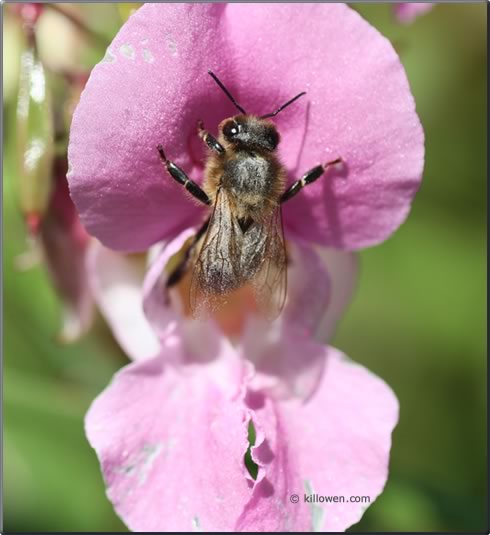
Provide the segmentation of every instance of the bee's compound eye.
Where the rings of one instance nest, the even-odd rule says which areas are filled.
[[[274,150],[277,146],[280,140],[278,132],[274,129],[272,129],[267,132],[266,136],[266,140],[270,150]]]
[[[239,133],[239,126],[233,121],[229,121],[231,122],[226,123],[223,128],[223,134],[228,138],[232,138]]]

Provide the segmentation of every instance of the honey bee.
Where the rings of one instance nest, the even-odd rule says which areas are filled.
[[[280,314],[286,300],[287,258],[280,205],[294,197],[302,188],[320,178],[328,168],[339,163],[340,158],[313,168],[286,188],[286,173],[277,155],[280,136],[271,119],[306,93],[301,92],[271,113],[260,116],[247,114],[224,85],[213,72],[207,71],[239,111],[238,115],[223,120],[219,125],[218,139],[205,130],[202,121],[198,122],[198,135],[207,146],[209,154],[205,168],[203,188],[191,180],[181,168],[167,158],[161,144],[157,148],[162,162],[170,176],[181,185],[197,200],[210,207],[210,214],[195,235],[180,263],[169,276],[166,283],[167,290],[179,282],[192,264],[193,270],[190,291],[190,307],[194,317],[202,317],[218,309],[228,300],[231,293],[250,283],[253,288],[258,309],[271,321]]]

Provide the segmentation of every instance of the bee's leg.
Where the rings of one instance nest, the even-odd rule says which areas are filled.
[[[163,149],[162,145],[158,145],[157,148],[161,160],[171,177],[184,187],[194,197],[203,203],[209,205],[211,202],[206,193],[202,190],[200,186],[190,179],[188,177],[184,171],[172,162],[167,159]]]
[[[205,142],[208,147],[219,155],[224,155],[225,151],[224,147],[217,141],[215,137],[205,130],[204,131],[204,126],[202,121],[198,121],[198,134],[201,139]]]
[[[209,224],[210,218],[208,218],[203,224],[198,231],[187,249],[180,263],[176,267],[170,274],[166,282],[166,288],[167,290],[179,282],[185,274],[187,270],[189,261],[192,251],[207,230]]]
[[[326,170],[330,167],[334,166],[342,162],[342,158],[336,158],[338,159],[329,162],[324,165],[320,165],[313,168],[309,171],[300,179],[294,182],[283,194],[281,198],[280,202],[283,203],[289,200],[294,197],[297,193],[307,185],[312,183],[322,176]]]

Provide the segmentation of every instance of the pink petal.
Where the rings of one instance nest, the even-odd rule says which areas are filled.
[[[88,230],[112,247],[130,250],[141,249],[197,222],[201,212],[163,171],[154,146],[163,142],[169,155],[195,179],[200,181],[202,148],[196,141],[195,124],[199,118],[214,132],[219,121],[236,112],[205,72],[214,68],[247,111],[265,114],[305,88],[309,94],[276,117],[282,137],[280,153],[292,180],[319,163],[341,156],[345,163],[343,172],[332,171],[285,206],[285,224],[309,240],[339,248],[352,249],[373,245],[387,238],[405,219],[420,181],[423,165],[423,135],[403,68],[390,43],[353,11],[341,4],[305,4],[300,11],[292,4],[148,4],[139,9],[122,28],[110,48],[106,61],[95,67],[72,123],[70,151],[72,193]],[[254,61],[251,51],[260,48],[260,62]]]
[[[180,313],[174,309],[172,302],[167,300],[165,285],[168,275],[165,270],[168,263],[172,256],[178,253],[183,246],[186,240],[194,234],[194,229],[189,229],[180,234],[173,240],[165,244],[160,251],[155,257],[146,274],[143,285],[143,304],[146,317],[160,340],[164,339],[178,330],[178,323],[181,319]]]
[[[183,312],[179,307],[180,301],[167,293],[166,284],[168,274],[165,268],[173,256],[181,250],[186,240],[195,234],[196,229],[192,228],[181,233],[173,240],[167,243],[156,257],[145,277],[143,288],[143,304],[146,317],[161,343],[172,348],[180,347],[184,360],[201,361],[206,359],[206,355],[217,354],[221,342],[222,336],[215,325],[209,322],[196,321],[191,318],[183,316]]]
[[[368,496],[372,503],[382,490],[386,480],[392,429],[397,422],[398,406],[393,393],[383,382],[333,349],[328,349],[328,364],[317,393],[306,402],[273,400],[260,392],[245,389],[251,378],[251,371],[238,360],[230,346],[223,344],[217,355],[210,355],[210,363],[174,368],[165,364],[165,360],[177,360],[167,355],[137,363],[123,369],[91,407],[86,419],[87,434],[100,459],[110,498],[118,513],[130,529],[137,531],[183,531],[194,530],[223,531],[272,531],[343,530],[359,520],[367,505],[358,503],[307,504],[303,495],[313,493],[325,496]],[[251,454],[259,469],[257,480],[253,484],[243,465],[247,445],[246,430],[251,419],[258,435]],[[289,497],[299,495],[299,503],[293,503]]]
[[[159,353],[160,343],[143,312],[143,297],[142,288],[146,265],[143,258],[119,253],[107,249],[94,240],[90,246],[87,263],[92,291],[98,306],[111,328],[117,341],[121,347],[131,359],[136,360],[154,357]]]
[[[257,375],[252,382],[253,387],[265,391],[269,395],[275,398],[286,398],[290,397],[307,398],[314,392],[318,385],[325,362],[325,355],[324,348],[315,342],[311,338],[295,325],[285,322],[269,327],[263,320],[255,319],[248,323],[240,348],[240,355],[254,364],[257,371]]]
[[[293,490],[301,485],[301,475],[297,469],[297,460],[291,453],[287,440],[288,428],[287,423],[282,417],[277,405],[261,393],[249,391],[246,398],[250,411],[250,416],[256,431],[256,440],[255,445],[251,450],[253,460],[259,467],[257,479],[251,496],[236,524],[235,531],[246,532],[299,532],[310,531],[311,519],[309,507],[305,504],[300,502],[293,504],[290,499]]]
[[[407,217],[412,198],[419,186],[423,167],[423,133],[403,67],[392,45],[354,11],[342,4],[303,4],[300,10],[293,4],[232,4],[227,11],[229,29],[240,66],[232,80],[241,88],[240,100],[246,107],[258,92],[268,95],[266,111],[302,90],[308,91],[305,101],[298,101],[292,108],[277,117],[285,142],[280,145],[282,156],[291,172],[291,178],[298,178],[310,168],[341,156],[346,164],[347,174],[330,172],[289,202],[284,209],[285,223],[307,239],[338,248],[355,249],[375,244],[387,238]],[[250,51],[260,42],[260,62],[250,61]]]
[[[254,381],[254,387],[264,389],[275,398],[295,397],[306,398],[312,394],[318,385],[325,362],[325,351],[323,346],[316,343],[314,339],[326,343],[333,336],[337,323],[351,300],[357,279],[358,267],[357,257],[353,254],[320,248],[315,249],[300,242],[289,242],[288,249],[290,261],[288,267],[288,299],[284,312],[277,322],[270,324],[255,318],[249,320],[241,341],[241,353],[243,357],[253,362],[258,373]]]
[[[86,255],[89,236],[81,224],[68,192],[68,186],[65,178],[66,168],[66,161],[58,158],[54,167],[56,182],[54,191],[50,200],[49,209],[40,223],[39,234],[45,261],[55,288],[61,301],[62,311],[62,327],[57,338],[62,342],[73,342],[86,333],[92,325],[94,316],[94,302],[90,290],[86,265]]]
[[[436,4],[430,2],[426,3],[422,2],[418,3],[414,2],[397,2],[393,7],[394,13],[399,22],[405,24],[409,24],[413,22],[417,17],[426,13],[430,11]]]
[[[360,260],[357,253],[344,252],[333,249],[329,249],[318,247],[317,251],[323,261],[331,281],[331,289],[329,302],[321,318],[317,323],[315,331],[315,339],[324,343],[331,341],[338,323],[341,319],[354,296],[358,281]]]
[[[196,179],[200,178],[202,167],[199,161],[190,157],[189,140],[197,137],[196,123],[199,118],[214,128],[230,109],[230,105],[211,82],[206,70],[220,65],[220,70],[230,71],[229,63],[224,57],[227,47],[224,43],[220,21],[225,5],[173,4],[160,5],[150,3],[137,10],[124,25],[108,49],[105,59],[93,70],[74,115],[70,138],[69,154],[71,169],[69,175],[71,192],[86,228],[105,244],[113,248],[127,250],[142,250],[161,239],[165,239],[198,220],[201,211],[180,186],[173,182],[162,166],[156,148],[160,142],[166,147],[167,155]]]
[[[132,531],[231,531],[251,493],[243,458],[248,447],[246,414],[240,394],[240,364],[229,351],[223,358],[232,360],[225,366],[220,365],[192,366],[177,370],[164,364],[169,355],[132,364],[117,374],[111,384],[93,403],[86,417],[86,433],[100,460],[109,498],[123,521]],[[215,380],[216,373],[221,373],[223,380],[219,385]]]
[[[315,331],[322,316],[329,307],[333,289],[329,273],[325,263],[318,252],[310,245],[301,241],[288,241],[287,302],[281,320],[284,322],[298,326],[306,333],[310,334]]]
[[[391,389],[380,379],[361,366],[352,362],[337,350],[328,347],[328,360],[320,385],[314,396],[305,403],[294,399],[287,401],[271,401],[257,395],[248,397],[253,421],[267,439],[270,448],[269,463],[262,463],[263,477],[269,481],[272,487],[281,489],[283,508],[283,525],[298,531],[304,530],[303,515],[299,518],[301,525],[294,525],[294,507],[309,507],[309,529],[317,531],[342,531],[360,520],[369,503],[349,503],[350,496],[368,496],[371,504],[382,491],[387,478],[392,431],[398,420],[398,403]],[[240,526],[243,531],[259,531],[268,521],[252,513],[253,509],[242,516]],[[306,504],[304,497],[311,494],[345,497],[345,503],[328,503]],[[287,500],[293,493],[299,496],[299,502],[293,505]],[[275,494],[262,499],[270,502],[275,499]]]

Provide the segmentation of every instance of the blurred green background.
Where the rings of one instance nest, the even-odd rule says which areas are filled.
[[[406,68],[426,135],[426,163],[424,181],[407,222],[387,243],[361,253],[361,273],[357,295],[342,322],[333,344],[386,380],[400,399],[400,422],[394,433],[390,477],[384,492],[352,531],[485,531],[487,527],[486,308],[486,241],[487,53],[485,4],[441,4],[410,26],[397,25],[387,4],[352,4],[356,9],[394,43]],[[15,268],[15,258],[27,249],[25,229],[19,209],[14,168],[15,118],[21,22],[4,7],[4,140],[3,183],[4,357],[4,530],[9,531],[124,531],[106,498],[97,461],[83,434],[83,417],[91,401],[106,386],[114,372],[127,362],[100,317],[90,334],[73,345],[59,346],[54,337],[59,327],[60,306],[43,266],[22,272]],[[83,66],[88,69],[103,56],[103,47],[76,30],[74,24],[47,12],[40,19],[48,29],[38,38],[42,59],[52,71]],[[72,5],[75,15],[109,42],[129,12],[131,5]]]

